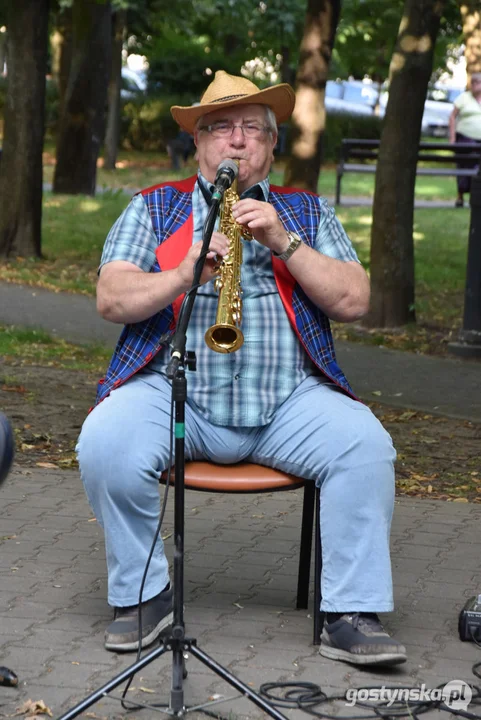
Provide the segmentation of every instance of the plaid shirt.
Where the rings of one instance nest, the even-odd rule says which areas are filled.
[[[285,312],[274,277],[270,250],[254,240],[242,242],[243,258],[241,269],[243,308],[242,330],[244,335],[244,344],[236,353],[222,354],[213,352],[206,344],[204,338],[205,331],[214,324],[218,302],[218,295],[211,281],[199,288],[188,329],[187,348],[196,352],[197,368],[195,372],[188,371],[189,399],[209,421],[222,426],[259,426],[269,423],[276,410],[308,375],[320,373],[303,348]],[[138,194],[109,232],[102,257],[101,265],[114,260],[128,261],[147,271],[153,266],[158,242],[144,198]],[[319,225],[315,247],[319,251],[342,260],[358,260],[355,252],[341,225],[331,210],[323,218],[324,222]],[[202,239],[202,230],[208,211],[208,205],[197,183],[192,194],[192,203],[194,224],[193,243]],[[164,346],[147,367],[164,374],[171,355],[169,347]],[[269,183],[267,179],[254,186],[266,201],[269,194]],[[242,197],[253,195],[251,187]],[[200,181],[207,187],[207,182],[200,174]]]

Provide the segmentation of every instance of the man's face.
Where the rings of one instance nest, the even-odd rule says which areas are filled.
[[[197,149],[196,155],[201,172],[208,181],[214,182],[217,169],[220,163],[227,158],[240,160],[238,183],[239,193],[266,177],[273,159],[273,152],[277,139],[277,134],[264,130],[259,137],[246,137],[241,127],[235,127],[232,134],[224,137],[215,137],[206,130],[195,130],[194,139]],[[266,127],[265,108],[259,105],[241,105],[214,111],[204,116],[202,126],[212,125],[219,122],[240,125],[254,124],[260,127]]]

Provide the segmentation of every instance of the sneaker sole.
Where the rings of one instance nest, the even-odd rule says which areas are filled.
[[[173,612],[168,613],[151,632],[151,633],[142,639],[142,648],[146,647],[155,641],[160,634],[173,623]],[[138,650],[139,646],[138,638],[137,640],[130,642],[125,642],[105,641],[104,645],[105,649],[115,651],[125,652]]]
[[[321,644],[319,653],[326,658],[348,662],[357,665],[363,665],[394,666],[405,662],[407,658],[404,654],[394,653],[383,653],[375,655],[355,655],[347,651],[327,645]]]

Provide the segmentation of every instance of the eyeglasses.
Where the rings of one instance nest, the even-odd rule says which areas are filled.
[[[214,137],[219,138],[227,138],[233,135],[235,128],[240,128],[246,138],[260,138],[264,132],[270,131],[270,128],[266,126],[262,126],[254,123],[240,124],[236,124],[229,122],[218,122],[211,125],[202,126],[198,129],[206,131]]]

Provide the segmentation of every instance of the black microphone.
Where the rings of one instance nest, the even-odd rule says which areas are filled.
[[[225,159],[219,164],[216,174],[214,185],[214,190],[212,196],[212,200],[221,200],[225,191],[230,187],[238,175],[239,169],[238,165],[233,159]]]

